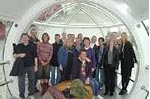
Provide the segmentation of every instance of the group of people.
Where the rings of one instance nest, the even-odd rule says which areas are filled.
[[[13,55],[16,59],[21,58],[24,62],[24,67],[22,75],[18,75],[19,96],[23,99],[25,98],[25,75],[27,74],[29,82],[29,96],[32,96],[36,92],[38,92],[38,88],[36,88],[37,81],[40,80],[41,90],[41,95],[44,95],[50,85],[55,85],[63,81],[68,80],[79,79],[85,83],[91,86],[95,99],[99,99],[99,95],[98,90],[104,89],[105,91],[104,95],[107,95],[110,91],[110,96],[112,96],[115,89],[116,81],[116,72],[119,66],[119,61],[121,61],[122,88],[119,95],[123,95],[127,93],[127,88],[131,74],[132,68],[134,67],[134,63],[137,62],[133,47],[131,43],[127,39],[127,35],[125,32],[121,34],[121,39],[117,40],[116,33],[113,33],[105,39],[102,37],[98,38],[98,44],[96,44],[97,40],[97,36],[93,36],[91,39],[88,37],[83,37],[82,33],[78,34],[76,38],[74,34],[61,33],[63,35],[55,34],[55,41],[53,44],[49,43],[50,38],[50,34],[46,33],[42,34],[41,42],[36,36],[37,32],[36,29],[32,29],[29,35],[24,32],[21,37],[21,42],[16,47],[17,51],[13,51]]]

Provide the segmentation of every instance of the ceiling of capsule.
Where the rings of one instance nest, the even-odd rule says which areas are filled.
[[[36,3],[37,3],[42,0],[0,0],[1,4],[0,2],[0,17],[4,17],[12,20],[16,20],[21,17],[22,17],[22,15]],[[130,13],[134,18],[138,20],[142,20],[148,18],[149,6],[148,4],[149,0],[111,0],[112,1],[115,3],[111,5],[113,6],[117,6],[121,5],[125,6],[126,5],[129,9],[128,8],[128,13]],[[96,1],[103,1],[101,0],[93,0],[93,2]],[[104,1],[109,2],[110,0],[106,0]],[[60,0],[55,0],[58,1],[62,1]],[[73,1],[75,0],[70,0]],[[79,1],[81,0],[77,0]],[[85,1],[87,0],[83,0]]]
[[[105,9],[100,7],[99,8],[94,5],[88,4],[85,2],[73,2],[75,3],[65,4],[67,3],[57,4],[53,5],[53,6],[46,9],[41,12],[34,21],[35,24],[35,22],[38,23],[39,21],[39,24],[42,23],[41,25],[43,25],[43,23],[47,24],[70,25],[82,25],[87,26],[87,25],[91,26],[92,25],[104,27],[105,26],[112,26],[118,24],[122,24],[118,18],[116,18],[116,16]],[[56,7],[57,6],[59,7]]]

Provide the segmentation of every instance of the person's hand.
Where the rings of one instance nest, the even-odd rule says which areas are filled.
[[[37,66],[34,67],[34,72],[37,72],[38,70]]]
[[[87,78],[85,82],[86,85],[89,85],[89,78]]]
[[[43,66],[45,66],[49,63],[47,62],[45,62],[44,61]]]
[[[60,67],[59,67],[62,72],[63,70],[63,68],[61,64]]]
[[[42,66],[44,63],[44,61],[41,61]]]
[[[92,72],[94,72],[95,68],[92,68]]]
[[[41,61],[42,66],[45,66],[47,63],[43,61]]]
[[[24,53],[22,53],[18,55],[22,58],[23,58],[27,55]]]
[[[87,57],[85,58],[87,62],[91,62],[91,60]]]
[[[134,63],[138,63],[137,59],[136,61],[135,59]]]
[[[115,72],[117,73],[118,71],[116,68]]]

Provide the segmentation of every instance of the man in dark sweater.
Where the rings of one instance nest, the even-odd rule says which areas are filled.
[[[33,28],[30,32],[30,41],[34,46],[35,44],[36,49],[37,48],[37,44],[41,41],[37,38],[37,30]],[[39,92],[38,88],[36,87],[38,79],[38,75],[39,77],[38,72],[35,72],[35,92]]]
[[[57,55],[60,47],[62,46],[62,43],[60,43],[60,34],[55,34],[55,43],[53,43],[53,50],[54,48],[53,53],[52,59],[50,64],[52,65],[51,70],[51,81],[52,85],[53,85],[57,84],[60,80],[60,76],[59,67]]]
[[[26,33],[22,34],[21,39],[22,43],[18,44],[17,46],[17,50],[19,50],[19,53],[15,53],[15,51],[13,55],[15,58],[22,58],[24,62],[24,66],[23,75],[19,76],[18,77],[18,83],[19,91],[19,95],[21,99],[25,99],[25,76],[27,72],[29,83],[29,94],[28,94],[31,98],[32,99],[33,99],[33,95],[35,91],[34,76],[34,72],[38,71],[37,70],[37,55],[36,48],[30,41],[29,43],[29,38],[28,34],[24,34]]]

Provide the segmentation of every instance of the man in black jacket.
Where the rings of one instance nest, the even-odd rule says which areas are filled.
[[[37,50],[37,45],[40,41],[37,37],[37,29],[33,28],[32,30],[31,28],[30,35],[30,42],[33,43],[33,46],[34,44]],[[36,86],[38,81],[38,76],[39,76],[38,72],[39,71],[35,72],[35,92],[39,92],[39,91]]]
[[[51,66],[52,64],[51,71],[51,81],[52,85],[53,85],[57,84],[60,80],[60,76],[59,67],[57,55],[60,47],[62,46],[62,43],[60,41],[60,34],[55,34],[55,43],[53,43],[53,47],[54,51],[53,49],[53,55],[51,61]]]
[[[27,72],[29,83],[29,94],[28,94],[31,98],[32,96],[32,99],[34,98],[33,95],[35,92],[34,76],[34,72],[38,71],[37,70],[37,55],[36,48],[30,41],[29,43],[29,38],[28,34],[23,33],[21,37],[21,41],[23,42],[17,45],[17,51],[18,49],[20,53],[15,53],[15,51],[13,55],[16,59],[18,58],[22,58],[24,62],[24,66],[23,75],[19,76],[18,75],[18,80],[19,94],[20,98],[25,99],[25,76]]]

